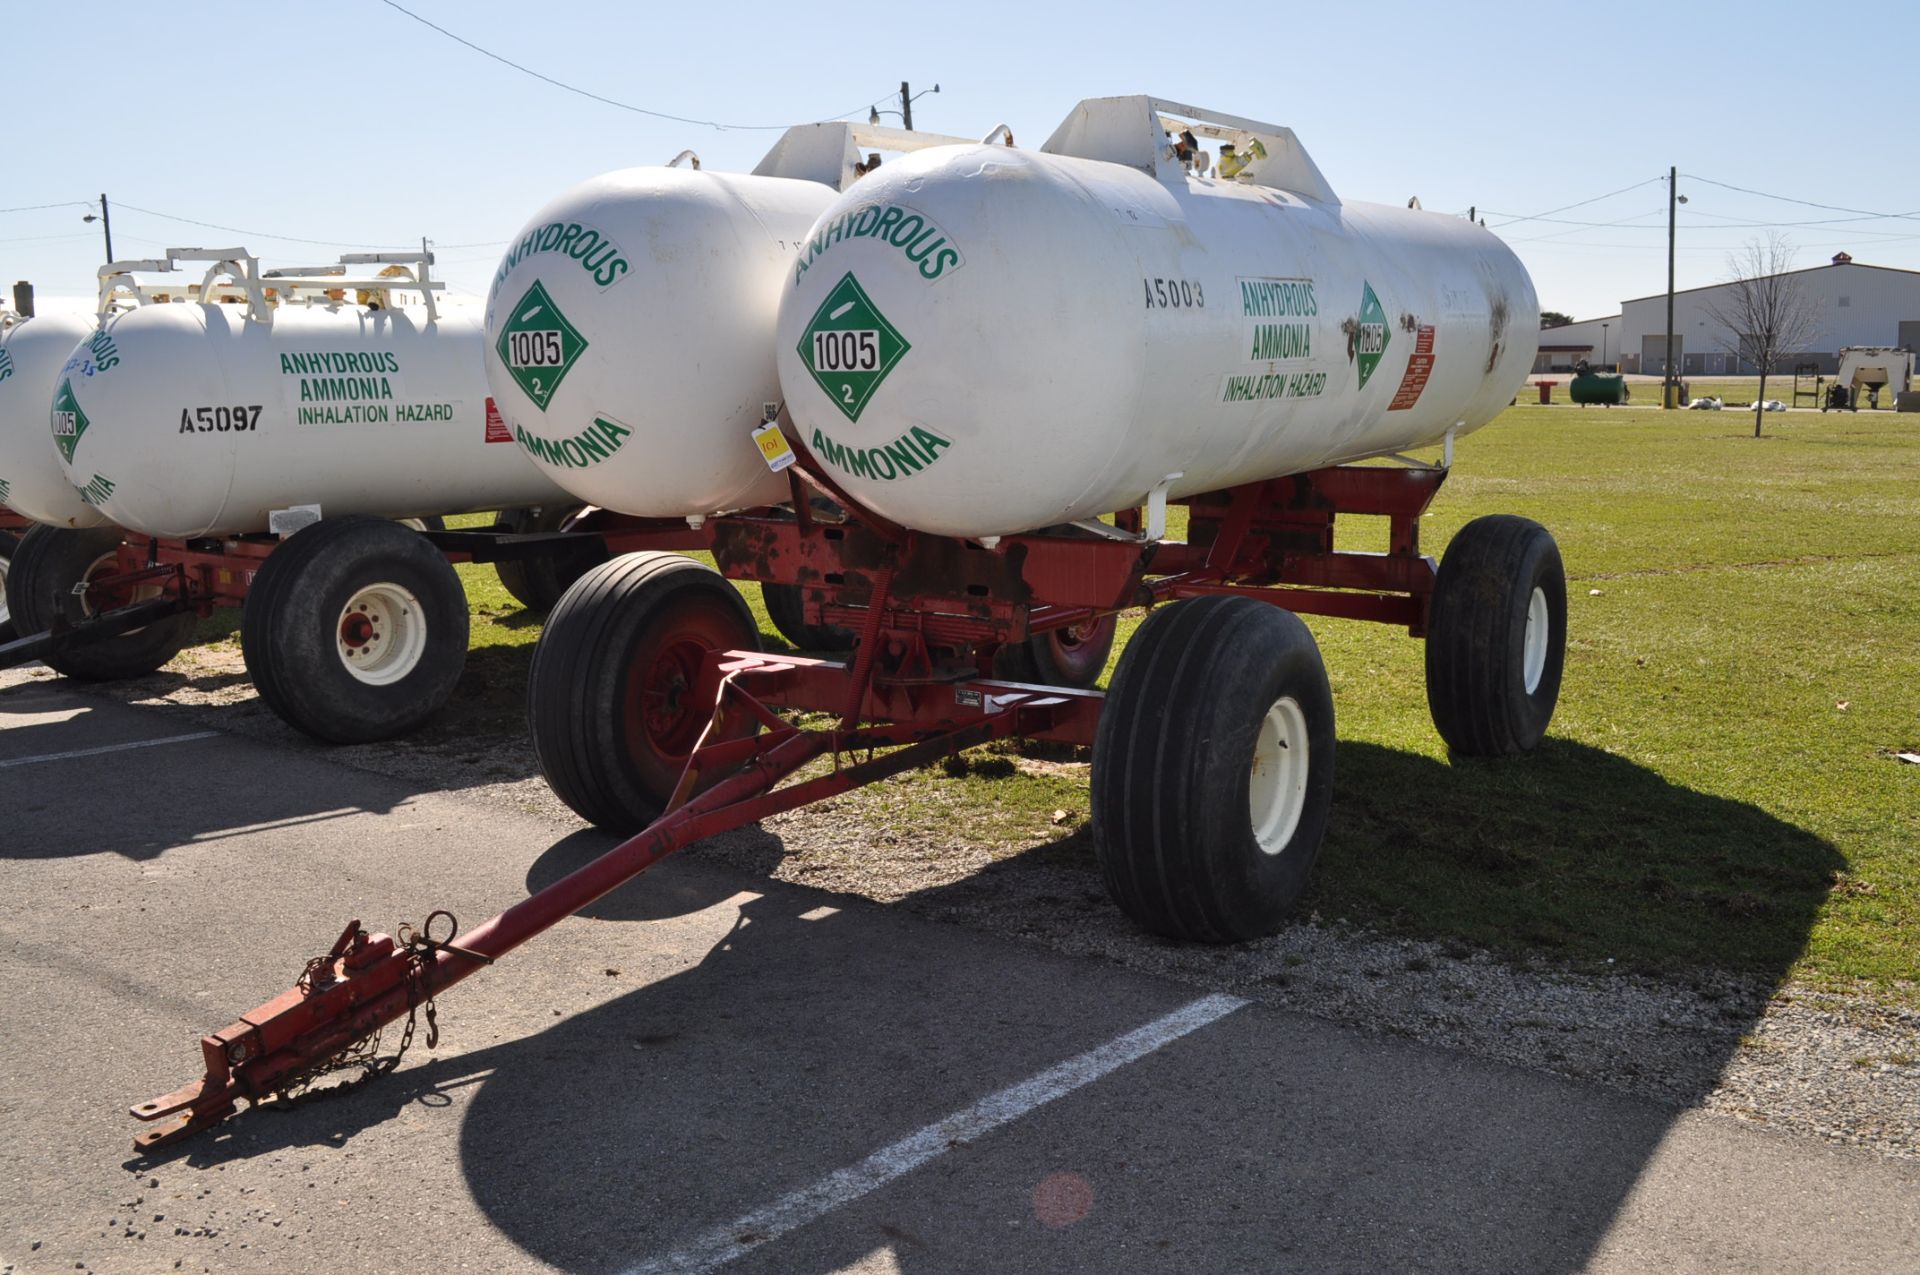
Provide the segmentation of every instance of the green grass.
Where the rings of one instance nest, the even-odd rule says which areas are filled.
[[[1333,824],[1305,907],[1393,932],[1470,941],[1513,953],[1544,951],[1579,964],[1650,970],[1717,967],[1838,985],[1860,983],[1899,1002],[1920,1002],[1920,770],[1891,757],[1920,747],[1920,428],[1904,418],[1769,416],[1767,437],[1756,441],[1726,415],[1583,414],[1521,407],[1459,444],[1455,472],[1423,526],[1427,551],[1439,553],[1458,526],[1486,512],[1523,513],[1558,536],[1570,577],[1570,651],[1559,710],[1549,741],[1532,756],[1500,761],[1450,760],[1426,715],[1422,643],[1378,625],[1311,619],[1334,685],[1341,744]],[[920,784],[968,784],[973,797],[1024,813],[995,823],[1010,845],[1089,855],[1084,789],[1014,771],[997,780],[926,778]],[[1384,548],[1384,521],[1362,519],[1342,531],[1342,548]]]
[[[1552,739],[1536,756],[1494,763],[1449,762],[1426,717],[1419,645],[1375,627],[1314,621],[1334,682],[1342,742],[1339,806],[1316,887],[1319,905],[1410,932],[1457,935],[1497,946],[1545,946],[1580,960],[1613,957],[1637,966],[1717,965],[1868,984],[1912,1000],[1920,947],[1920,771],[1889,756],[1920,741],[1920,549],[1911,532],[1920,509],[1920,428],[1894,418],[1770,418],[1768,438],[1746,437],[1724,417],[1617,414],[1596,422],[1541,408],[1517,409],[1459,445],[1456,471],[1424,529],[1432,552],[1471,516],[1506,511],[1539,519],[1559,537],[1570,579],[1570,652]]]
[[[1920,745],[1920,425],[1895,415],[1768,416],[1765,439],[1728,414],[1601,413],[1522,407],[1459,444],[1455,471],[1423,526],[1426,550],[1438,554],[1457,527],[1485,512],[1519,513],[1542,521],[1559,538],[1570,579],[1570,644],[1560,707],[1548,742],[1532,756],[1496,761],[1449,759],[1426,714],[1422,643],[1379,625],[1311,619],[1334,685],[1341,740],[1333,821],[1305,908],[1395,933],[1467,941],[1514,954],[1545,952],[1579,965],[1656,971],[1716,967],[1830,985],[1857,985],[1901,1004],[1920,1000],[1920,769],[1891,757]],[[1005,857],[1092,865],[1083,765],[1030,762],[1003,745],[835,803],[888,848],[963,835]],[[526,650],[539,631],[484,567],[460,567],[474,605],[475,686],[462,690],[487,730],[518,730]],[[1342,528],[1342,547],[1383,548],[1385,523],[1361,518]],[[773,645],[756,588],[742,589]]]

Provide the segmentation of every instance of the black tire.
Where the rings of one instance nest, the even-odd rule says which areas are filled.
[[[1179,601],[1151,613],[1123,651],[1098,726],[1093,756],[1091,793],[1093,841],[1112,898],[1142,928],[1169,937],[1214,943],[1249,940],[1275,931],[1302,893],[1327,828],[1333,788],[1335,729],[1330,687],[1316,642],[1296,615],[1246,597],[1218,596]],[[1263,849],[1249,802],[1259,755],[1296,757],[1303,736],[1308,754],[1287,799],[1265,806],[1268,849]],[[1263,770],[1278,792],[1287,791],[1284,766]],[[1269,734],[1269,717],[1277,714],[1288,729]]]
[[[10,533],[0,531],[0,644],[12,641],[20,634],[13,622],[10,604],[7,600],[6,591],[7,582],[11,576],[11,563],[18,546],[18,537]]]
[[[9,609],[20,632],[39,633],[51,628],[56,616],[78,625],[98,611],[158,594],[160,585],[147,585],[128,597],[95,599],[74,594],[74,586],[90,577],[115,571],[114,556],[123,536],[116,526],[80,529],[33,526],[22,535],[13,556],[7,582]],[[190,642],[197,617],[185,611],[100,642],[78,645],[46,655],[44,663],[74,680],[104,682],[144,676],[162,667]]]
[[[805,622],[802,590],[797,586],[762,582],[761,588],[765,609],[775,629],[799,650],[811,652],[849,652],[856,646],[856,635],[851,629],[830,625],[810,625]]]
[[[247,668],[261,699],[290,725],[324,742],[346,744],[391,738],[419,727],[448,701],[465,666],[469,636],[469,609],[459,579],[442,554],[418,533],[398,523],[363,515],[321,521],[294,534],[267,556],[249,589],[241,619],[242,648]]]
[[[570,551],[555,551],[540,557],[495,562],[494,569],[504,588],[526,609],[540,614],[550,611],[571,584],[592,567],[606,560],[604,543],[597,535],[581,534],[578,546]],[[558,531],[566,520],[579,512],[580,506],[555,506],[501,511],[495,518],[494,531],[517,534]]]
[[[1081,625],[1035,634],[1025,641],[1001,646],[994,655],[994,675],[1000,679],[1078,689],[1089,689],[1096,685],[1108,661],[1117,634],[1118,614],[1106,614]]]
[[[551,788],[571,809],[595,825],[625,834],[639,831],[659,816],[680,778],[686,759],[709,718],[687,693],[705,652],[726,649],[758,650],[757,633],[750,609],[733,585],[713,569],[681,555],[649,552],[619,556],[589,571],[568,590],[550,614],[535,649],[527,686],[529,723],[538,765]],[[711,741],[747,737],[758,727],[745,717],[719,724]],[[721,776],[702,775],[702,788]]]
[[[1500,756],[1528,751],[1542,739],[1554,713],[1564,665],[1567,607],[1564,569],[1554,538],[1537,522],[1510,515],[1490,515],[1474,520],[1461,529],[1445,551],[1435,584],[1426,650],[1427,695],[1434,725],[1453,753],[1470,756]],[[1537,590],[1549,632],[1529,653],[1528,633]]]

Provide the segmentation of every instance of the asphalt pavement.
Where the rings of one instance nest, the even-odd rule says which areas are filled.
[[[440,1041],[365,1090],[287,1111],[252,1110],[168,1154],[135,1157],[127,1107],[198,1076],[198,1038],[278,992],[356,916],[382,931],[444,907],[470,925],[589,859],[611,840],[239,737],[37,682],[0,692],[0,929],[7,979],[0,1011],[0,1271],[666,1272],[1225,1271],[1920,1271],[1920,1167],[1335,1025],[701,861],[697,848],[613,894],[440,999]]]

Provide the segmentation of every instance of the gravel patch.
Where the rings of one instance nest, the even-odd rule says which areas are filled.
[[[1920,1158],[1920,1012],[1889,1006],[1865,995],[1767,983],[1711,970],[1669,977],[1578,971],[1544,959],[1516,962],[1466,945],[1385,937],[1339,919],[1309,915],[1268,939],[1227,949],[1179,944],[1140,934],[1112,907],[1081,837],[1015,853],[974,841],[960,822],[933,834],[876,832],[864,814],[888,801],[882,784],[765,821],[765,835],[747,831],[705,842],[690,853],[779,880],[908,908],[923,916],[1336,1021],[1607,1087],[1671,1105],[1717,1111],[1737,1119],[1900,1157]],[[255,699],[234,650],[218,646],[187,652],[158,675],[121,684],[68,688],[132,703],[402,780],[544,819],[561,835],[585,827],[540,780],[524,737],[422,734],[404,741],[329,749],[288,728]],[[0,672],[0,687],[54,679],[44,667]],[[1036,763],[1070,774],[1076,763]]]

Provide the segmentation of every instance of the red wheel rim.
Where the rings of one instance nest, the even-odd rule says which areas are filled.
[[[1062,673],[1074,678],[1088,681],[1097,676],[1109,653],[1111,635],[1117,624],[1117,615],[1107,614],[1079,624],[1049,631],[1045,636],[1053,662]]]
[[[630,652],[623,686],[621,719],[624,743],[632,759],[654,785],[671,789],[712,716],[712,705],[700,702],[695,690],[703,663],[711,651],[750,647],[753,639],[724,599],[693,596],[674,601],[661,613]],[[717,737],[728,738],[740,732],[724,731]]]

